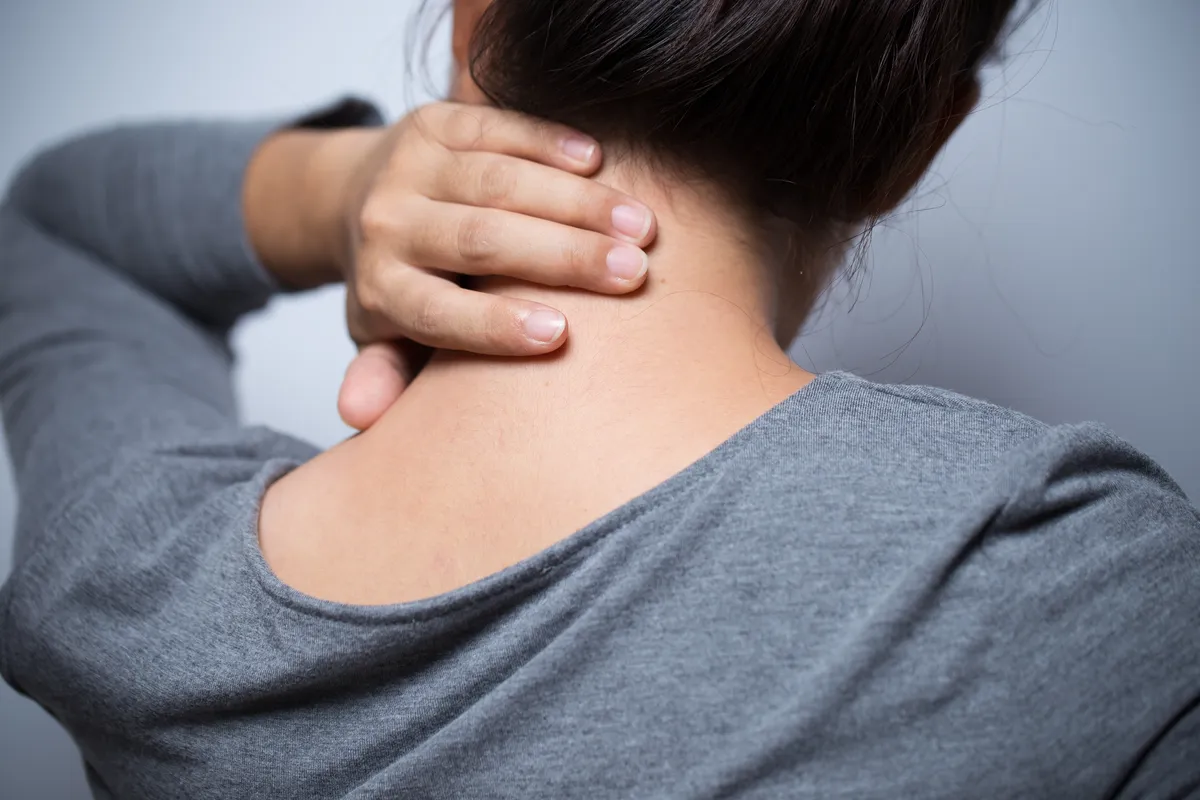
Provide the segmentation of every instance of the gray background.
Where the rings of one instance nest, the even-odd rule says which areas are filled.
[[[1195,0],[1059,0],[1015,38],[1007,65],[989,73],[984,107],[966,124],[910,206],[878,232],[861,280],[841,284],[794,352],[800,363],[815,369],[844,368],[882,380],[931,383],[989,399],[1053,422],[1099,419],[1159,460],[1195,499],[1200,497],[1200,358],[1200,320],[1194,310],[1200,287],[1196,250],[1200,164],[1195,150],[1200,121],[1200,3]],[[7,181],[23,156],[48,139],[88,126],[123,120],[195,114],[245,115],[297,109],[347,90],[367,93],[395,114],[421,96],[406,78],[407,23],[414,0],[247,0],[201,3],[154,0],[0,0],[0,179]],[[337,384],[352,351],[341,329],[339,292],[330,290],[279,303],[238,330],[240,391],[247,417],[329,445],[346,435],[334,411]],[[0,690],[0,798],[72,798],[87,794],[78,758],[68,739],[42,711],[4,686]],[[0,575],[7,574],[15,499],[6,462],[0,466]]]

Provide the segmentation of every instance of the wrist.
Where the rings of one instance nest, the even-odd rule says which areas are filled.
[[[352,128],[322,133],[306,163],[306,226],[320,238],[317,246],[335,281],[342,280],[352,263],[353,253],[352,229],[354,213],[361,201],[359,185],[386,131],[378,128]]]
[[[287,289],[306,289],[340,281],[349,258],[350,244],[345,210],[355,174],[378,134],[375,129],[318,130],[291,129],[275,133],[262,143],[247,166],[243,189],[244,224],[253,248],[261,263]]]
[[[313,245],[313,232],[305,208],[307,191],[303,175],[315,143],[314,132],[285,130],[273,134],[261,143],[247,166],[243,186],[243,214],[246,231],[256,255],[265,268],[285,287],[295,289],[319,284],[318,278],[320,257]]]

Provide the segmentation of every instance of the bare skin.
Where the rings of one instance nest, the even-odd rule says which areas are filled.
[[[490,295],[557,308],[570,318],[570,339],[551,355],[521,360],[440,352],[368,431],[328,451],[277,482],[264,497],[259,530],[262,553],[279,578],[304,593],[336,602],[377,606],[432,597],[477,581],[539,552],[679,472],[766,411],[809,384],[815,377],[792,363],[785,350],[811,303],[811,287],[781,296],[777,242],[766,240],[699,183],[680,184],[628,164],[607,163],[597,179],[619,192],[638,197],[657,212],[657,232],[647,282],[629,297],[611,297],[505,279],[484,280],[474,287]],[[977,98],[976,90],[964,94],[939,143],[911,175],[914,184]],[[461,29],[470,27],[487,0],[467,0],[456,5],[456,55],[463,55]],[[809,250],[835,260],[839,254],[822,242]],[[789,264],[791,270],[821,270],[821,263]],[[471,92],[468,79],[459,77],[458,91]]]
[[[266,560],[281,579],[307,594],[346,603],[383,604],[426,598],[478,580],[539,551],[679,471],[813,379],[793,364],[773,337],[771,277],[759,254],[743,245],[729,215],[693,189],[674,187],[670,194],[641,180],[633,187],[615,166],[600,177],[618,187],[637,190],[659,208],[660,236],[654,252],[654,278],[634,297],[614,298],[511,281],[488,281],[486,292],[559,307],[572,319],[571,341],[552,356],[518,361],[440,352],[374,427],[325,453],[278,482],[267,494],[260,523],[260,539]]]
[[[439,103],[417,110],[389,128],[338,131],[285,131],[267,139],[250,164],[243,188],[246,226],[258,255],[286,286],[306,288],[344,280],[347,287],[347,324],[363,353],[348,370],[339,405],[346,423],[361,429],[371,425],[396,398],[421,363],[417,345],[512,356],[542,355],[561,346],[568,336],[565,317],[552,307],[487,295],[459,287],[452,276],[498,274],[616,294],[635,291],[644,279],[645,252],[656,231],[652,212],[637,200],[587,178],[599,167],[602,157],[597,143],[566,128],[480,106]]]

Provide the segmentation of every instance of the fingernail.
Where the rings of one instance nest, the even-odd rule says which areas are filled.
[[[641,278],[648,268],[648,258],[645,252],[637,248],[623,245],[610,250],[607,257],[607,265],[611,274],[624,281],[633,281]]]
[[[584,164],[590,164],[597,148],[597,144],[592,140],[579,136],[570,136],[563,140],[561,147],[563,152],[567,157]]]
[[[612,214],[612,222],[615,229],[619,232],[636,240],[640,240],[648,234],[651,224],[651,217],[648,211],[627,205],[621,205],[614,208]]]
[[[540,343],[549,344],[559,340],[565,329],[566,321],[563,315],[554,311],[542,309],[533,311],[526,316],[523,322],[524,331],[529,338]]]

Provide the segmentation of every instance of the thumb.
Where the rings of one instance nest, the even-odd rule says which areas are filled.
[[[373,343],[362,348],[347,369],[338,397],[338,411],[343,421],[349,426],[360,431],[365,430],[375,424],[396,401],[407,386],[414,371],[409,354],[396,344],[386,343]]]

